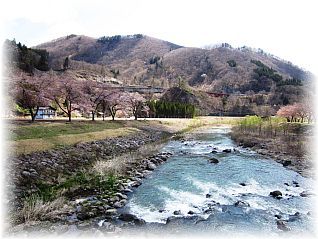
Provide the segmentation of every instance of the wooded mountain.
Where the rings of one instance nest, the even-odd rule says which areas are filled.
[[[71,35],[64,37],[36,46],[37,49],[44,49],[49,52],[49,65],[55,69],[61,68],[66,57],[70,59],[73,64],[78,66],[78,62],[94,64],[98,72],[103,65],[108,72],[115,72],[117,78],[128,84],[136,84],[168,87],[177,83],[179,77],[193,87],[213,91],[230,93],[237,92],[244,93],[251,90],[255,92],[269,91],[278,84],[270,76],[276,74],[281,76],[278,85],[294,85],[290,79],[296,79],[302,82],[310,78],[311,74],[290,63],[277,58],[264,52],[260,49],[256,51],[247,47],[233,48],[227,43],[208,49],[183,47],[169,42],[139,34],[135,35],[104,37],[96,39],[85,36]],[[259,62],[264,65],[257,64]],[[258,72],[254,72],[259,68]]]

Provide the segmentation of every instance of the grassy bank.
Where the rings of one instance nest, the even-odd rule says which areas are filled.
[[[275,117],[267,118],[263,118],[255,116],[248,116],[237,123],[232,129],[231,136],[234,141],[243,146],[252,148],[262,154],[267,155],[281,163],[302,174],[310,177],[312,173],[312,158],[310,146],[314,136],[314,125],[306,123],[291,123],[282,118]]]
[[[172,133],[177,133],[181,134],[202,126],[222,124],[229,124],[233,125],[239,119],[232,117],[199,117],[192,119],[187,119],[169,118],[140,120],[136,121],[127,120],[105,121],[74,121],[70,123],[68,122],[55,121],[47,122],[39,121],[34,123],[30,123],[25,121],[16,121],[7,124],[7,129],[9,133],[9,152],[16,154],[27,154],[38,151],[43,151],[69,145],[73,145],[82,142],[86,142],[108,138],[128,135],[138,133],[139,130],[142,130],[148,127]]]

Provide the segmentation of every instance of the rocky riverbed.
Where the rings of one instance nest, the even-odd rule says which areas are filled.
[[[194,138],[190,134],[182,139],[178,138],[171,141],[158,153],[130,163],[127,167],[125,177],[119,178],[116,182],[116,191],[111,194],[104,194],[98,193],[87,196],[77,197],[70,201],[71,208],[55,221],[45,221],[18,225],[10,229],[11,235],[26,234],[30,236],[50,233],[55,236],[78,235],[83,236],[87,235],[96,237],[128,235],[140,235],[149,232],[158,236],[164,233],[176,233],[189,231],[210,233],[212,231],[218,232],[236,230],[240,232],[247,232],[255,229],[273,233],[285,232],[304,233],[311,230],[310,223],[312,216],[310,201],[313,196],[310,182],[296,173],[283,168],[276,163],[265,159],[262,155],[234,145],[226,133],[227,129],[211,129],[207,132],[197,132]],[[91,144],[93,147],[97,142]]]

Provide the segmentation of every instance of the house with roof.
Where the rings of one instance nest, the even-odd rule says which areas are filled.
[[[39,109],[36,116],[36,119],[51,119],[55,117],[56,117],[57,113],[56,115],[56,109],[55,109],[52,107],[39,107]]]

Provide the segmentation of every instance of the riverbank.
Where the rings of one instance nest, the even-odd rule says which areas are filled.
[[[234,128],[230,134],[232,139],[240,146],[251,149],[256,152],[280,163],[285,167],[295,171],[304,176],[314,178],[315,176],[315,167],[313,159],[315,155],[312,155],[313,139],[314,138],[313,127],[306,132],[296,135],[278,135],[275,137],[269,137],[265,135],[260,135],[256,133],[245,133],[240,132],[239,128]]]

